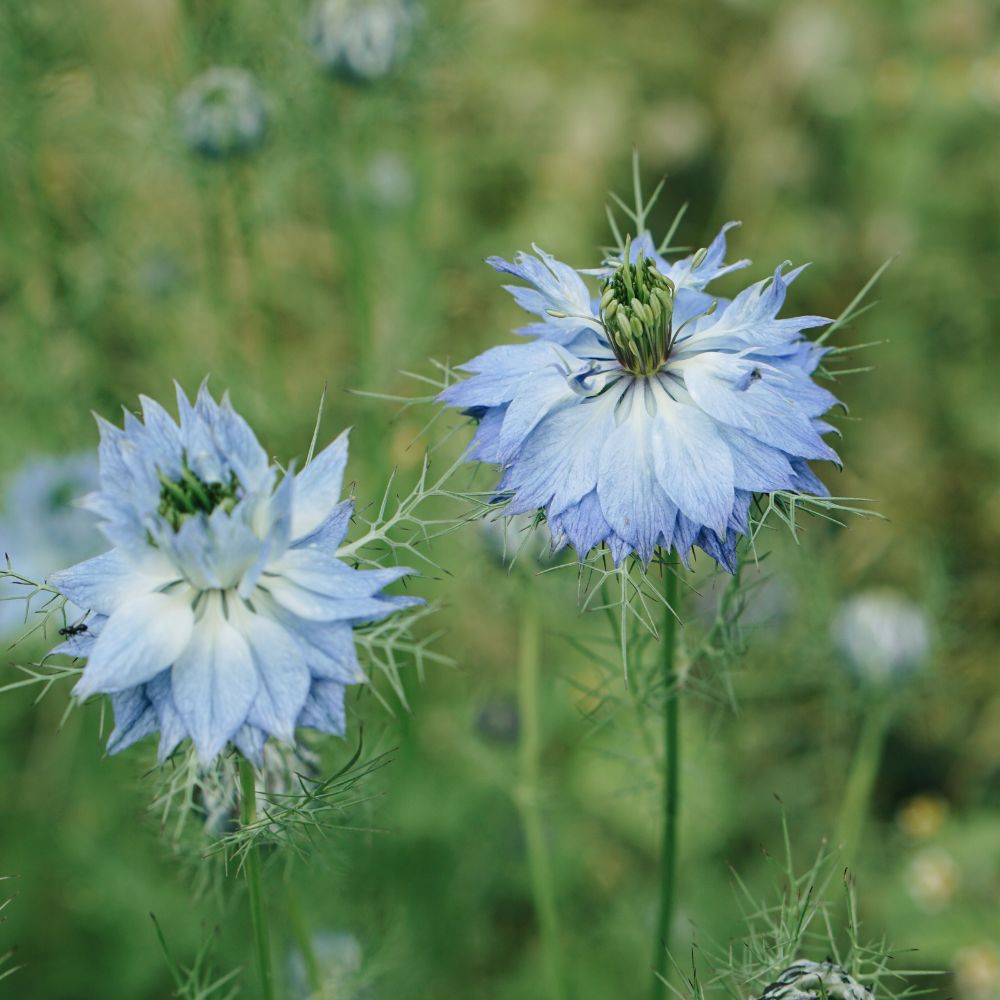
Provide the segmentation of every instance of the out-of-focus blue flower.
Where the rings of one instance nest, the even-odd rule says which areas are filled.
[[[265,137],[268,118],[267,100],[252,75],[243,69],[228,67],[215,67],[200,75],[187,86],[178,99],[178,110],[182,138],[192,150],[209,159],[220,159],[249,153],[261,145]]]
[[[319,0],[309,14],[306,31],[308,43],[328,72],[359,82],[371,82],[389,74],[410,47],[415,17],[412,5],[398,0]]]
[[[111,694],[116,724],[107,748],[113,753],[158,730],[161,761],[189,736],[203,762],[209,763],[231,740],[247,758],[259,762],[268,735],[292,745],[296,726],[341,735],[345,734],[344,687],[365,680],[355,652],[352,627],[382,618],[419,600],[382,595],[382,588],[412,571],[402,568],[357,571],[335,558],[353,510],[353,500],[338,501],[348,450],[346,431],[300,472],[280,474],[226,396],[219,405],[203,385],[194,407],[178,387],[179,425],[156,401],[141,397],[143,420],[126,411],[123,430],[100,419],[100,488],[85,501],[114,547],[108,552],[50,577],[50,583],[74,603],[92,612],[85,633],[71,637],[55,651],[88,660],[75,692],[81,699],[98,692]]]
[[[61,457],[51,456],[34,458],[27,462],[8,484],[3,515],[0,519],[0,551],[8,556],[16,570],[27,577],[40,580],[61,566],[94,555],[105,547],[94,516],[73,502],[95,489],[98,481],[98,466],[94,455],[87,453]],[[0,604],[0,631],[10,631],[25,622],[23,602],[3,600]],[[16,596],[17,590],[6,587],[2,596]]]
[[[906,598],[888,589],[878,589],[857,594],[843,603],[832,622],[831,631],[835,644],[853,669],[861,679],[878,684],[901,680],[917,671],[927,659],[930,649],[930,631],[923,611]]]
[[[506,286],[521,307],[539,319],[518,331],[531,339],[528,343],[495,347],[461,367],[473,376],[446,389],[439,398],[479,419],[469,457],[502,467],[498,493],[510,496],[510,515],[543,509],[556,544],[571,544],[582,557],[601,542],[607,544],[617,565],[632,552],[648,563],[657,547],[674,548],[686,563],[695,544],[732,572],[738,538],[747,532],[752,496],[782,490],[829,495],[807,464],[811,459],[838,460],[823,436],[834,429],[821,418],[838,400],[811,380],[825,350],[804,338],[802,331],[829,323],[817,315],[777,319],[789,284],[802,270],[782,267],[729,300],[710,296],[705,287],[714,279],[749,263],[724,264],[727,225],[706,250],[670,263],[657,252],[648,231],[627,245],[626,254],[591,272],[579,272],[538,249],[511,262],[493,256],[487,263],[526,284]],[[603,278],[600,298],[593,299],[582,273]]]

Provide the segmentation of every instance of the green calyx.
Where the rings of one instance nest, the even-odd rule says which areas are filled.
[[[186,455],[182,458],[182,471],[180,479],[169,479],[162,472],[158,473],[161,487],[158,513],[168,521],[176,533],[187,518],[199,514],[210,514],[221,505],[228,513],[236,506],[241,485],[234,473],[230,473],[229,483],[203,481],[190,469]]]
[[[630,236],[626,241],[622,260],[604,284],[600,306],[602,321],[614,354],[625,369],[637,375],[650,375],[660,370],[666,362],[671,346],[674,284],[658,271],[653,260],[640,252],[635,263],[629,263],[631,244]]]

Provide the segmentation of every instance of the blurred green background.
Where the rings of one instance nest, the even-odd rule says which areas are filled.
[[[875,292],[880,304],[841,335],[841,343],[882,342],[855,357],[873,370],[843,379],[845,471],[821,470],[836,495],[875,498],[887,520],[853,520],[844,531],[814,522],[798,547],[777,534],[732,680],[735,711],[711,678],[684,700],[684,805],[678,950],[741,933],[728,866],[755,885],[780,841],[780,798],[804,862],[832,830],[864,704],[829,643],[828,625],[840,599],[872,585],[891,585],[922,605],[933,622],[935,650],[926,672],[899,694],[857,871],[865,931],[918,951],[902,964],[949,971],[929,985],[942,997],[1000,998],[1000,690],[997,683],[1000,505],[995,359],[1000,223],[1000,12],[991,0],[754,0],[428,2],[408,55],[388,78],[359,86],[326,76],[303,41],[303,5],[256,0],[40,0],[0,10],[0,475],[11,476],[28,458],[95,447],[91,409],[113,420],[142,393],[169,401],[174,378],[192,392],[207,373],[217,392],[227,387],[269,451],[283,459],[305,455],[323,386],[329,389],[322,440],[354,424],[351,474],[361,506],[380,495],[392,467],[409,482],[426,450],[460,422],[450,417],[418,436],[433,412],[349,395],[350,388],[419,396],[426,390],[399,370],[433,373],[428,358],[458,363],[509,336],[521,317],[482,258],[539,245],[577,266],[592,266],[608,236],[603,208],[608,189],[628,193],[631,148],[638,148],[648,189],[667,173],[654,230],[690,201],[680,240],[699,247],[734,217],[730,258],[752,257],[754,281],[785,259],[814,262],[790,294],[792,311],[836,315],[883,259],[900,255]],[[508,575],[471,528],[434,548],[444,572],[417,582],[418,592],[445,605],[428,625],[457,666],[406,677],[411,711],[391,715],[363,694],[352,706],[372,750],[398,748],[343,831],[289,871],[270,865],[281,969],[289,953],[280,883],[298,883],[307,920],[317,932],[355,936],[371,997],[544,997],[518,808],[515,660],[521,604],[543,607],[543,798],[571,978],[577,997],[637,996],[646,987],[655,900],[657,781],[642,752],[617,667],[603,668],[579,651],[602,641],[603,619],[577,615],[574,573]],[[157,834],[150,746],[105,760],[97,705],[63,718],[65,687],[34,706],[30,690],[0,699],[0,874],[2,953],[15,945],[21,970],[0,983],[0,995],[51,1000],[165,998],[173,988],[147,915],[154,911],[176,956],[186,963],[217,927],[217,967],[243,966],[243,996],[256,996],[241,902],[224,911]],[[196,74],[217,63],[251,69],[270,101],[270,127],[262,149],[235,162],[202,162],[184,147],[176,124],[175,97]],[[690,606],[693,630],[717,587],[710,579]],[[442,470],[469,433],[463,428],[433,455]],[[354,744],[328,750],[342,764]]]

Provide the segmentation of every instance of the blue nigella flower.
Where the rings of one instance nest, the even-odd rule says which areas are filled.
[[[648,231],[626,244],[624,253],[591,272],[579,272],[535,247],[535,255],[519,253],[513,263],[493,256],[487,263],[526,284],[506,286],[521,307],[539,319],[518,331],[530,338],[527,343],[495,347],[461,367],[473,376],[444,390],[438,398],[479,420],[469,458],[502,467],[498,493],[508,496],[510,515],[544,509],[555,546],[571,544],[582,557],[597,545],[607,543],[616,565],[632,552],[648,563],[657,547],[676,550],[686,564],[695,545],[733,572],[738,538],[747,533],[752,496],[782,490],[829,495],[806,463],[838,458],[822,436],[834,429],[821,418],[838,400],[811,379],[825,351],[803,337],[803,331],[830,322],[816,315],[777,319],[788,286],[801,271],[781,268],[728,301],[705,291],[711,280],[750,263],[724,264],[727,225],[707,249],[672,263],[660,256]],[[601,295],[593,300],[582,273],[602,278]]]
[[[155,401],[141,397],[143,420],[126,411],[122,430],[100,419],[100,488],[85,501],[100,518],[112,550],[52,576],[49,582],[74,603],[92,612],[85,631],[70,638],[54,652],[88,658],[74,693],[81,698],[97,693],[111,694],[116,723],[107,748],[113,753],[158,730],[161,761],[189,736],[206,765],[231,741],[246,757],[259,762],[268,735],[293,744],[296,726],[339,735],[345,734],[344,687],[365,680],[355,652],[352,626],[381,619],[420,600],[382,595],[382,588],[412,571],[401,567],[360,572],[335,558],[354,508],[352,499],[338,501],[348,450],[346,431],[300,472],[280,474],[227,397],[217,404],[203,385],[194,407],[178,387],[179,424]]]
[[[188,146],[206,159],[218,160],[250,153],[261,145],[265,137],[268,120],[267,100],[252,74],[245,70],[232,67],[214,67],[194,79],[181,94],[177,103],[182,137]]]
[[[415,19],[414,4],[400,0],[319,0],[310,11],[306,28],[307,41],[319,60],[330,73],[357,82],[370,82],[387,76],[405,54],[410,45]]]

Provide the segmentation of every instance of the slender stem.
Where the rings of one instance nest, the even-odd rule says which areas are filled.
[[[288,914],[292,932],[305,967],[306,977],[311,993],[318,995],[323,988],[322,970],[314,949],[297,890],[293,884],[289,883],[287,893]],[[328,1000],[332,1000],[331,987],[328,983],[327,992],[323,994]]]
[[[564,994],[558,919],[554,884],[540,803],[540,748],[539,671],[541,644],[540,606],[533,595],[525,593],[522,598],[518,657],[520,732],[520,786],[517,798],[524,828],[533,899],[540,930],[541,943],[548,987],[547,994],[553,1000],[561,1000]]]
[[[258,845],[254,844],[249,850],[244,862],[244,869],[248,890],[251,918],[258,969],[261,982],[261,995],[264,1000],[274,1000],[275,994],[268,925],[262,897],[261,874],[261,863]],[[240,814],[241,826],[246,828],[256,821],[256,790],[254,769],[250,762],[241,757],[239,766],[241,789]]]
[[[843,864],[848,867],[852,865],[859,845],[869,810],[872,793],[876,779],[891,715],[891,698],[878,694],[873,701],[867,702],[856,749],[846,785],[833,846],[841,847]]]
[[[661,641],[661,660],[664,689],[664,754],[662,835],[660,861],[660,892],[657,925],[654,943],[652,994],[653,1000],[661,1000],[665,992],[670,946],[670,935],[674,908],[677,853],[677,823],[679,800],[679,700],[676,682],[675,661],[678,593],[677,576],[670,567],[664,566],[664,591],[665,605]]]

